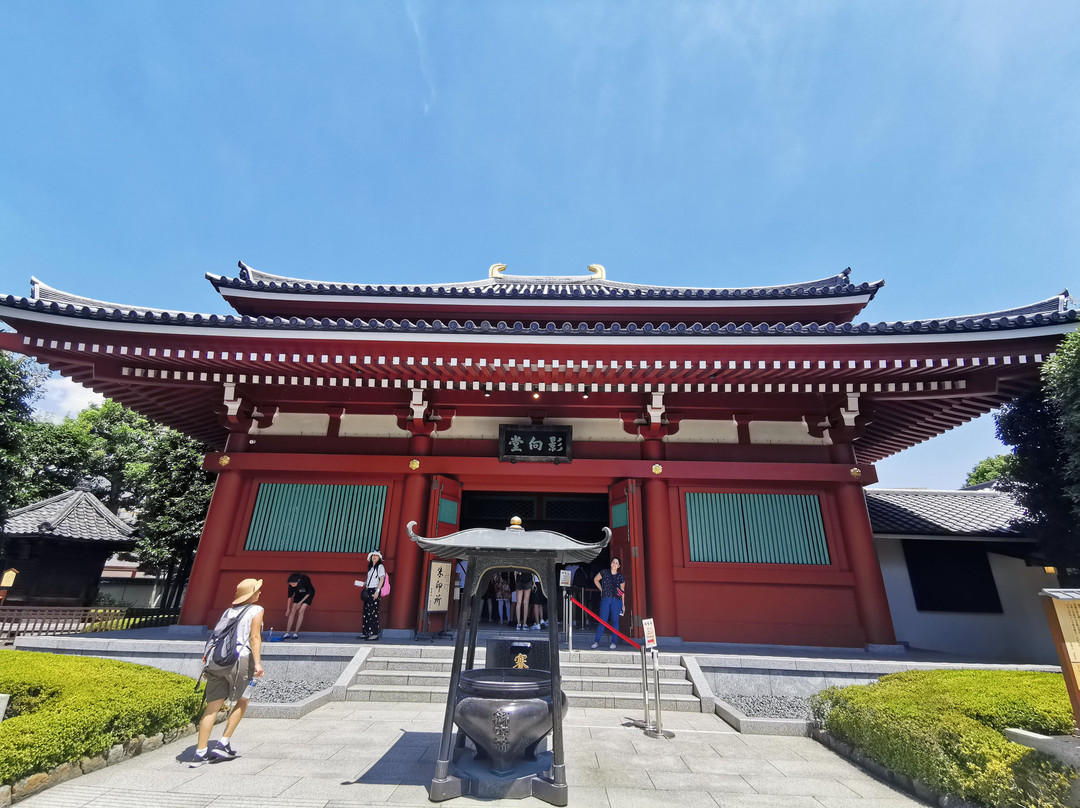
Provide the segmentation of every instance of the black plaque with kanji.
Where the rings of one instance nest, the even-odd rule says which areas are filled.
[[[549,462],[557,464],[572,461],[572,426],[518,426],[502,424],[500,428],[499,441],[499,460],[512,462]]]

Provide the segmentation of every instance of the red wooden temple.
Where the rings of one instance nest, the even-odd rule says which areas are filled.
[[[359,628],[361,604],[355,586],[371,549],[382,549],[394,588],[382,618],[388,628],[416,629],[424,616],[428,566],[404,529],[414,519],[430,537],[469,527],[504,526],[517,514],[528,529],[550,529],[594,541],[609,524],[628,579],[629,629],[638,634],[642,617],[654,617],[658,634],[691,640],[848,646],[895,641],[862,488],[877,480],[873,463],[989,411],[1037,384],[1040,365],[1079,320],[1067,292],[1024,307],[977,315],[886,323],[854,322],[884,283],[852,283],[847,270],[832,277],[789,285],[748,288],[686,288],[617,283],[595,264],[581,277],[512,276],[496,264],[484,280],[433,285],[368,285],[302,280],[263,273],[242,265],[236,277],[207,276],[235,313],[204,315],[111,304],[58,291],[33,280],[31,297],[0,297],[0,316],[15,332],[0,334],[0,347],[33,356],[77,382],[210,445],[205,465],[219,476],[183,607],[182,623],[205,624],[217,617],[241,577],[265,577],[272,624],[290,572],[307,571],[319,592],[304,629],[353,632]]]

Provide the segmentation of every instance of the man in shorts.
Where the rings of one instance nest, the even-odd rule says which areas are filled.
[[[261,663],[261,633],[263,622],[263,608],[257,605],[261,592],[263,580],[250,578],[242,580],[236,590],[233,604],[221,617],[231,620],[240,614],[237,633],[239,660],[231,670],[222,672],[208,671],[205,695],[207,703],[199,723],[196,753],[189,766],[195,768],[212,761],[233,759],[237,754],[231,745],[231,738],[243,716],[249,701],[244,689],[257,678],[265,675]],[[232,705],[221,739],[211,752],[208,748],[210,736],[218,714],[227,699]]]

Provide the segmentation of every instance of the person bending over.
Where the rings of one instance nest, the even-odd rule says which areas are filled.
[[[315,590],[310,578],[304,573],[294,572],[287,581],[288,589],[286,607],[287,626],[283,639],[298,638],[306,611],[313,603]]]

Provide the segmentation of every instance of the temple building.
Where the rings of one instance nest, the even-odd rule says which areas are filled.
[[[581,276],[513,276],[498,264],[480,281],[426,285],[370,285],[297,279],[260,272],[241,264],[237,276],[207,276],[234,314],[195,314],[106,303],[59,291],[33,279],[31,297],[0,297],[0,316],[14,331],[0,335],[0,347],[32,356],[77,382],[210,445],[205,464],[219,477],[183,606],[182,623],[207,624],[229,603],[238,577],[264,577],[271,624],[283,609],[286,578],[295,570],[310,575],[319,592],[304,629],[356,632],[362,607],[355,584],[372,549],[381,549],[394,585],[382,618],[388,628],[419,629],[439,622],[428,579],[439,567],[409,540],[404,526],[414,519],[427,537],[471,527],[505,526],[517,515],[529,530],[555,530],[584,541],[600,540],[605,524],[614,530],[610,552],[621,557],[628,583],[626,629],[638,635],[642,618],[653,617],[658,634],[696,641],[842,646],[895,643],[896,636],[863,488],[876,481],[875,462],[977,417],[1036,385],[1041,364],[1079,321],[1067,292],[1024,306],[986,314],[886,323],[855,322],[884,283],[852,283],[849,272],[796,284],[747,288],[682,288],[617,282],[596,264]]]

